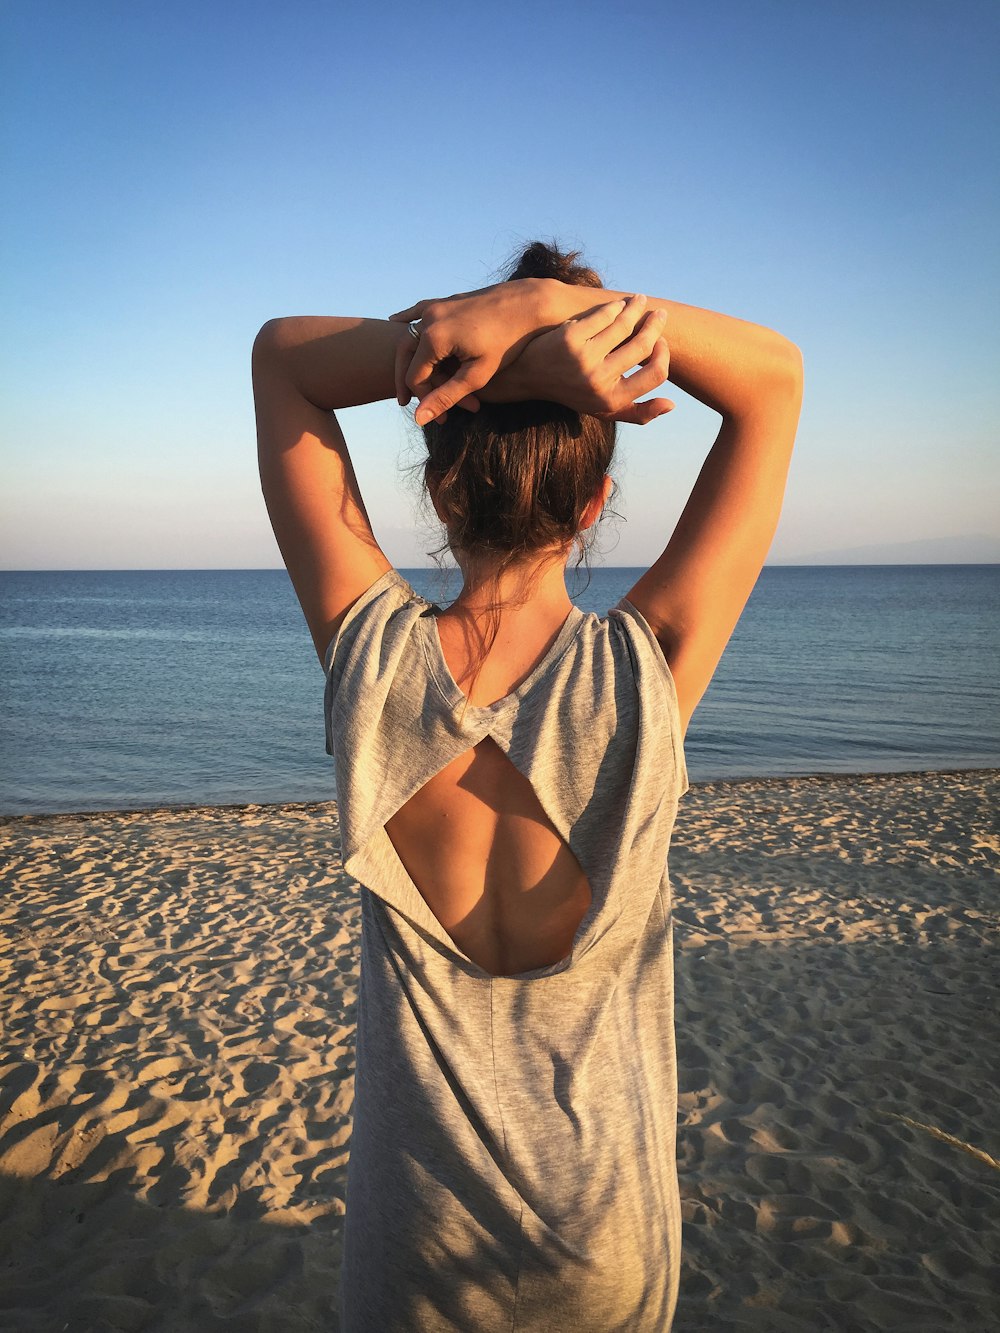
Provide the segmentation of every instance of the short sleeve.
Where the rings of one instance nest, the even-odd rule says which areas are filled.
[[[402,607],[414,602],[424,605],[423,601],[396,569],[390,569],[378,579],[352,604],[331,641],[324,656],[326,683],[324,706],[326,729],[326,753],[334,755],[332,734],[334,703],[340,684],[356,654],[367,654],[377,660],[385,630],[391,618]]]
[[[327,647],[323,662],[325,675],[329,676],[341,641],[349,637],[350,627],[375,604],[379,604],[378,609],[389,614],[404,601],[416,598],[414,590],[396,569],[389,569],[364,591],[350,607]],[[396,588],[403,595],[402,599],[398,598],[383,599],[381,595]]]
[[[615,606],[612,613],[628,624],[630,637],[637,659],[636,666],[637,682],[641,688],[644,680],[651,685],[653,681],[658,681],[662,690],[664,704],[667,712],[677,785],[676,794],[678,798],[684,795],[690,788],[685,756],[683,731],[675,682],[661,647],[652,629],[638,608],[624,596]]]

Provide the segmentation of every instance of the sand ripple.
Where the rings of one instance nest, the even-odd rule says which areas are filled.
[[[7,856],[0,924],[9,941],[0,968],[3,1038],[0,1072],[0,1254],[14,1272],[0,1293],[0,1327],[22,1330],[147,1328],[156,1313],[171,1330],[332,1328],[353,1085],[358,892],[341,871],[336,808],[254,808],[18,820],[6,824]]]
[[[336,808],[331,804],[2,820],[5,854],[0,916],[0,1328],[15,1330],[332,1330],[352,1093],[359,915],[356,886],[342,874]],[[970,773],[700,785],[686,796],[670,856],[675,887],[681,1115],[678,1146],[686,1233],[678,1330],[993,1330],[1000,1327],[996,1261],[1000,1206],[998,834],[998,774]]]
[[[703,785],[691,790],[672,850],[678,990],[677,1027],[681,1098],[679,1141],[686,1251],[677,1329],[994,1330],[1000,1327],[1000,1167],[1000,1121],[996,1110],[1000,1080],[1000,849],[996,839],[999,775],[930,775]]]

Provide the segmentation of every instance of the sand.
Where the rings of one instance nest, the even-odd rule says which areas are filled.
[[[0,928],[0,1330],[333,1330],[351,1106],[359,917],[356,888],[340,868],[336,806],[329,804],[5,819]],[[680,1073],[679,1156],[686,1250],[676,1330],[994,1330],[1000,1327],[1000,932],[998,772],[704,784],[685,797],[673,844]]]

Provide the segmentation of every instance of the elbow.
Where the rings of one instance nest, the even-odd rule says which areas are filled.
[[[800,348],[789,340],[785,340],[794,375],[800,385],[803,381],[804,373],[803,355]]]
[[[272,319],[265,322],[259,330],[253,342],[251,360],[255,367],[264,359],[272,355],[278,346],[278,330],[282,321],[278,319]]]
[[[283,373],[282,362],[289,346],[288,327],[290,321],[286,318],[276,318],[266,321],[260,328],[253,342],[251,357],[251,379],[256,386],[263,378],[270,378],[276,373]]]
[[[803,360],[800,348],[782,335],[775,333],[770,344],[764,376],[769,395],[785,401],[801,401],[803,390]]]
[[[803,359],[801,350],[797,345],[781,335],[776,335],[778,340],[777,357],[780,374],[791,384],[801,390],[803,382]]]
[[[800,413],[801,409],[804,391],[804,372],[803,357],[800,347],[790,342],[788,344],[790,360],[789,372],[791,377],[792,395],[794,400],[796,413]]]

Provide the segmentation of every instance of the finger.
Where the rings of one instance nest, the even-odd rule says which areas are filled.
[[[626,297],[596,306],[565,322],[563,327],[580,341],[590,341],[610,327],[629,309],[632,298]],[[636,319],[641,311],[639,306]]]
[[[665,312],[659,309],[649,311],[644,305],[635,312],[629,307],[604,331],[592,339],[591,347],[605,358],[609,373],[625,373],[629,365],[622,365],[622,360],[631,356],[630,365],[640,364],[649,356],[656,339],[662,334],[666,317]]]
[[[424,425],[484,386],[496,371],[497,366],[484,358],[478,358],[463,363],[453,377],[444,385],[434,390],[422,400],[415,415],[417,425]]]
[[[625,298],[624,304],[615,302],[590,313],[581,321],[582,329],[577,329],[587,338],[589,347],[599,356],[603,358],[628,339],[634,332],[646,310],[646,296],[639,294]]]
[[[433,375],[427,384],[421,386],[417,394],[418,400],[418,406],[417,411],[419,411],[420,405],[433,391],[433,387],[439,382],[439,376]],[[439,415],[437,419],[439,424],[443,424],[447,419],[447,410]],[[417,424],[426,424],[424,421]]]
[[[662,337],[642,338],[641,347],[633,346],[640,341],[638,335],[623,348],[606,359],[605,365],[610,374],[621,376],[620,386],[632,400],[655,389],[668,378],[670,365],[669,346]],[[636,363],[640,367],[630,375],[625,374]]]
[[[415,348],[413,341],[408,338],[400,338],[395,351],[394,362],[394,379],[397,403],[401,406],[406,406],[412,398],[412,393],[407,384],[407,376]]]
[[[448,361],[437,363],[429,376],[420,386],[419,397],[422,401],[432,391],[448,383],[455,371],[455,364]],[[470,394],[454,405],[471,412],[479,410],[480,402],[479,397]]]
[[[439,363],[421,387],[420,397],[422,401],[431,391],[440,387],[447,383],[450,377],[449,373],[442,370]],[[478,412],[481,405],[480,400],[475,394],[469,394],[454,405],[470,413]],[[446,419],[443,415],[441,420]]]
[[[406,376],[406,384],[415,394],[420,387],[425,387],[431,381],[435,368],[443,358],[436,353],[432,347],[430,341],[426,336],[422,336],[420,341],[416,343]]]
[[[631,404],[613,415],[612,420],[629,424],[644,425],[673,410],[675,406],[673,402],[667,399],[658,398]]]
[[[431,303],[429,300],[423,300],[403,310],[394,313],[388,316],[388,320],[395,322],[407,322],[421,317],[425,308]]]

